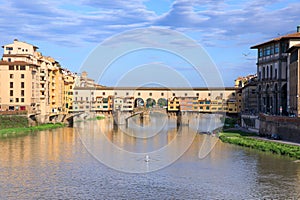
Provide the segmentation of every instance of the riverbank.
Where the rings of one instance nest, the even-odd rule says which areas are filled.
[[[219,135],[220,140],[223,142],[233,144],[263,151],[267,152],[271,152],[275,154],[284,155],[288,156],[293,158],[300,159],[300,146],[275,142],[267,140],[262,140],[254,138],[252,137],[257,135],[255,133],[245,132],[238,130],[232,130],[228,131],[225,131]]]
[[[0,137],[5,137],[14,136],[25,135],[29,133],[30,132],[35,131],[39,131],[53,129],[63,127],[66,125],[62,123],[56,123],[54,124],[44,124],[36,126],[28,127],[22,127],[10,128],[0,129]]]

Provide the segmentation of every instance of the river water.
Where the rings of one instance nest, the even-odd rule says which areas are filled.
[[[215,137],[196,133],[193,128],[186,127],[178,130],[174,123],[161,121],[155,123],[167,124],[160,130],[152,126],[145,126],[145,131],[139,130],[140,135],[131,135],[136,134],[132,125],[127,126],[114,127],[111,120],[100,120],[77,123],[73,129],[68,127],[38,132],[26,136],[11,138],[0,138],[1,153],[0,160],[0,199],[300,199],[300,163],[296,162],[289,158],[271,154],[223,143]],[[157,132],[149,137],[143,137],[148,133]],[[145,160],[145,156],[149,156],[149,160]],[[183,150],[183,155],[177,159],[181,154]]]

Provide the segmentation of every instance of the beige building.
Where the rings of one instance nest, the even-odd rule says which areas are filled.
[[[66,105],[64,91],[65,91],[64,76],[63,71],[59,63],[54,59],[50,57],[46,57],[36,50],[39,48],[28,43],[15,40],[12,44],[4,45],[3,48],[4,49],[2,61],[0,63],[0,84],[1,88],[0,93],[0,110],[12,110],[10,111],[22,110],[27,111],[29,115],[35,115],[41,123],[49,121],[49,116],[58,114],[63,112]]]
[[[39,72],[39,61],[37,58],[38,54],[36,51],[39,47],[23,42],[19,42],[18,40],[14,40],[14,43],[3,46],[4,50],[2,61],[0,63],[0,88],[1,86],[0,95],[0,104],[1,110],[11,110],[9,111],[22,110],[27,111],[30,113],[39,113],[41,112],[39,84],[39,78],[40,80]]]

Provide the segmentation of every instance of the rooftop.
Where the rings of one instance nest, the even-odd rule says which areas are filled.
[[[300,32],[297,32],[293,33],[285,35],[269,40],[269,41],[258,44],[251,47],[251,49],[255,49],[267,44],[283,40],[288,39],[300,39]]]

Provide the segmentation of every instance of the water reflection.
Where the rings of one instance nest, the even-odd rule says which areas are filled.
[[[127,126],[123,125],[116,128],[112,126],[107,126],[107,124],[112,124],[112,122],[106,121],[95,121],[92,126],[81,124],[80,126],[76,127],[83,143],[89,152],[97,159],[111,168],[126,172],[137,173],[142,173],[160,169],[171,164],[179,158],[189,147],[191,143],[192,143],[197,132],[187,126],[183,126],[178,129],[176,126],[176,121],[169,121],[166,123],[158,124],[160,125],[165,124],[161,127],[152,129],[148,126],[143,133],[142,127],[135,129],[134,121]],[[151,157],[151,163],[144,162],[146,157]],[[153,134],[147,134],[150,130],[159,132]],[[150,136],[148,137],[135,137],[132,135],[139,135]],[[160,123],[162,121],[160,120],[155,121]]]
[[[155,172],[143,174],[128,174],[113,170],[102,164],[95,159],[87,152],[75,130],[71,128],[63,128],[49,131],[43,131],[23,137],[2,139],[0,141],[1,152],[0,161],[0,199],[265,199],[298,199],[300,195],[300,163],[295,163],[291,159],[223,143],[218,141],[212,151],[203,159],[198,158],[199,148],[207,136],[196,134],[190,147],[179,160],[167,167]],[[132,152],[137,151],[142,153],[163,148],[163,144],[176,142],[175,138],[188,134],[190,130],[186,127],[180,136],[170,123],[170,130],[156,135],[152,140],[130,137],[118,130],[114,130],[113,124],[106,121],[91,121],[78,124],[86,133],[86,140],[96,141],[107,140],[112,142],[118,147]],[[105,146],[97,145],[96,147],[110,156],[109,151]],[[98,137],[98,129],[105,133],[105,137]],[[163,159],[165,155],[160,155],[152,159]],[[176,149],[166,154],[171,157]],[[142,161],[143,167],[147,167],[146,162]],[[150,171],[152,166],[150,161],[148,166]],[[177,146],[181,143],[177,141]]]

